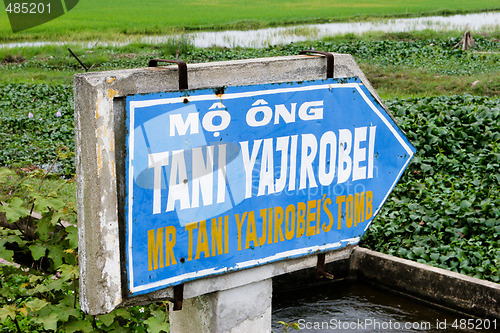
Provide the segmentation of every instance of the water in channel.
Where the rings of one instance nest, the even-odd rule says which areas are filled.
[[[456,332],[495,332],[494,327],[500,329],[500,322],[496,321],[472,318],[432,306],[423,302],[374,287],[358,281],[346,280],[331,283],[305,287],[301,289],[273,295],[272,332],[306,332],[310,333],[323,332],[395,332],[429,332],[433,333]],[[299,323],[299,330],[287,328],[277,321],[282,321],[286,323]],[[467,330],[467,325],[475,328]]]

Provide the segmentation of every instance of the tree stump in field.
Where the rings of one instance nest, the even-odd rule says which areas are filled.
[[[463,37],[460,42],[459,42],[453,47],[456,48],[460,45],[461,45],[462,50],[465,51],[470,47],[474,47],[475,45],[474,40],[470,32],[471,31],[466,31],[463,35]]]

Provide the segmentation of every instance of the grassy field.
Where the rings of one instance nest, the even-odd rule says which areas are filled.
[[[373,17],[396,17],[438,14],[448,14],[500,9],[500,5],[497,0],[444,0],[440,1],[426,0],[415,1],[405,0],[400,1],[386,0],[218,0],[171,0],[167,1],[159,0],[140,1],[134,0],[110,0],[106,1],[92,0],[83,0],[70,12],[46,24],[15,34],[11,31],[6,12],[2,10],[0,14],[0,42],[27,40],[92,40],[100,38],[111,40],[129,38],[135,35],[167,34],[173,31],[225,29],[232,28],[243,29],[276,25],[317,22],[358,20]]]

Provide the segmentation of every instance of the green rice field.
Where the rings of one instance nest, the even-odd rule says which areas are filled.
[[[5,7],[0,5],[0,42],[35,40],[93,40],[101,38],[107,40],[118,40],[138,36],[160,34],[167,34],[173,32],[198,30],[243,29],[289,24],[363,20],[369,18],[400,17],[427,15],[441,15],[500,9],[499,0],[422,0],[418,1],[404,0],[400,1],[388,0],[217,0],[148,0],[144,1],[132,0],[81,0],[76,7],[66,14],[47,23],[18,33],[13,33],[10,27]]]

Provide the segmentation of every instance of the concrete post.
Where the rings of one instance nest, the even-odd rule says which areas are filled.
[[[263,333],[270,332],[271,324],[272,278],[261,281],[234,288],[227,290],[215,292],[185,300],[183,304],[183,309],[179,311],[170,311],[170,328],[172,333],[191,333],[196,332],[202,333],[225,332],[236,333],[259,332]]]

